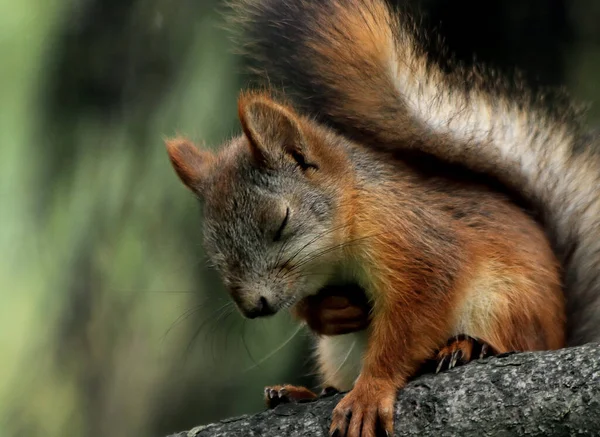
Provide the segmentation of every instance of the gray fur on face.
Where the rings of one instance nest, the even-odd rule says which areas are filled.
[[[254,165],[249,154],[236,154],[236,161],[225,161],[217,168],[204,197],[204,229],[205,247],[211,260],[220,273],[224,283],[242,312],[247,315],[259,307],[261,298],[265,299],[272,313],[289,307],[302,297],[315,293],[331,278],[332,272],[331,262],[324,262],[327,254],[316,256],[334,242],[330,231],[333,225],[333,196],[318,189],[308,181],[302,171],[290,162],[282,163],[277,170],[262,169]],[[285,218],[289,207],[289,216],[284,230],[279,241],[275,241],[275,237]],[[309,261],[316,255],[314,262]]]

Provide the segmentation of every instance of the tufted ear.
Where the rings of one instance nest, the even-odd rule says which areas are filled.
[[[166,140],[165,143],[169,157],[175,171],[185,186],[197,194],[202,195],[203,189],[213,162],[215,158],[211,152],[200,150],[190,141],[184,138],[179,137],[170,140]]]
[[[312,157],[306,139],[303,134],[301,121],[291,108],[279,104],[265,96],[248,94],[240,97],[238,104],[238,112],[244,133],[248,140],[254,158],[259,165],[270,168],[276,168],[287,159],[293,161],[304,170],[311,168],[318,168]]]

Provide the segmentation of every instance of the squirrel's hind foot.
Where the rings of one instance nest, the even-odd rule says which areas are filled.
[[[272,409],[281,404],[285,403],[296,402],[304,400],[308,400],[317,398],[316,394],[310,390],[304,387],[289,385],[276,385],[274,386],[266,387],[264,391],[264,397],[268,408]]]
[[[494,348],[482,340],[466,335],[459,335],[450,339],[446,345],[438,353],[436,357],[437,365],[435,373],[451,369],[458,366],[466,364],[472,361],[490,356],[499,354]]]
[[[414,377],[420,376],[426,374],[437,373],[452,369],[452,368],[464,365],[478,359],[496,355],[500,353],[483,340],[466,335],[458,335],[449,339],[445,346],[441,348],[428,360],[424,363]]]

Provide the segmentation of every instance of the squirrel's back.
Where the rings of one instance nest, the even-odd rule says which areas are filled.
[[[337,130],[374,148],[389,150],[415,150],[432,155],[444,161],[463,165],[471,170],[492,176],[530,202],[550,238],[563,267],[567,302],[569,344],[600,341],[600,157],[597,136],[587,135],[580,121],[579,110],[560,95],[552,102],[548,96],[531,92],[522,84],[506,80],[480,66],[466,69],[457,66],[448,72],[428,56],[423,39],[410,17],[381,0],[232,0],[236,28],[243,30],[243,46],[256,71],[276,85],[281,85],[297,104]]]

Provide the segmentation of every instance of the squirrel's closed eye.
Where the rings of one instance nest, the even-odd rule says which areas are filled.
[[[274,237],[274,241],[276,242],[280,240],[282,236],[284,230],[287,225],[289,217],[289,213],[290,213],[289,207],[287,207],[286,210],[286,214],[281,224]]]

